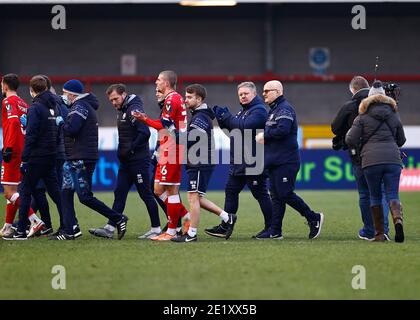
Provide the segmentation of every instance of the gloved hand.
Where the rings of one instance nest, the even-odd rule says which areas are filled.
[[[12,158],[13,150],[11,147],[7,147],[6,149],[2,149],[2,158],[5,163],[9,163],[10,162]]]
[[[28,163],[24,162],[22,162],[20,166],[20,171],[22,175],[25,175],[28,171]]]
[[[131,149],[128,151],[124,151],[119,149],[117,152],[117,156],[120,162],[125,162],[129,161],[131,156],[134,155],[135,151]]]
[[[19,118],[21,124],[25,129],[27,125],[27,116],[28,115],[24,114]]]
[[[160,120],[162,124],[163,127],[167,129],[170,134],[176,130],[175,123],[169,118],[161,118]]]
[[[63,124],[64,122],[64,120],[62,116],[58,116],[57,118],[56,116],[56,125],[59,126]]]
[[[227,112],[229,112],[229,111],[228,107],[221,107],[216,105],[216,106],[213,107],[213,111],[215,114],[215,115],[218,120],[222,119]]]

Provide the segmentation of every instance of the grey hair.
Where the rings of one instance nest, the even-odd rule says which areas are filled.
[[[244,82],[240,83],[237,87],[237,91],[238,90],[243,87],[246,87],[254,91],[255,93],[257,90],[257,89],[254,83],[252,82]]]

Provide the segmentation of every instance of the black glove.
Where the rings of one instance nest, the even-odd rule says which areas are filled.
[[[28,163],[24,162],[22,162],[20,166],[20,171],[22,175],[25,175],[28,171]]]
[[[332,149],[336,151],[343,149],[344,149],[345,144],[344,141],[344,137],[342,136],[334,136],[332,140]]]
[[[229,111],[228,107],[221,107],[216,105],[216,106],[213,107],[213,112],[214,112],[217,119],[218,120],[222,120],[225,115],[225,114],[229,112]]]
[[[3,160],[5,163],[9,163],[11,161],[12,157],[12,155],[13,151],[11,147],[7,147],[7,148],[2,150],[2,156]]]
[[[118,150],[117,155],[117,156],[120,161],[121,162],[125,162],[129,160],[132,155],[134,155],[135,151],[130,149],[128,152],[123,152],[122,150]]]

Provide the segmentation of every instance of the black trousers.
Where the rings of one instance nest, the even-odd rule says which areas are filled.
[[[38,185],[41,180],[44,182],[47,192],[56,205],[61,221],[62,213],[62,205],[57,176],[55,163],[47,164],[29,163],[27,173],[23,175],[20,190],[20,201],[19,216],[18,231],[22,233],[25,232],[28,221],[28,214],[31,202],[31,195],[34,195],[36,201],[42,201],[41,197],[37,190]],[[51,221],[48,210],[48,217],[44,217],[47,221]]]
[[[305,202],[294,192],[296,179],[300,166],[299,164],[287,164],[272,168],[269,168],[270,186],[270,190],[273,206],[273,216],[271,229],[273,234],[282,234],[282,223],[286,208],[286,204],[290,206],[298,212],[309,221],[310,221],[316,218],[315,214]]]
[[[227,183],[225,189],[225,201],[224,210],[229,213],[236,214],[238,210],[239,200],[239,194],[243,189],[247,185],[251,192],[253,196],[258,202],[264,217],[265,230],[271,225],[272,213],[272,203],[268,192],[267,181],[267,176],[264,174],[256,176],[249,176],[243,175],[237,176],[233,175],[229,175]]]
[[[74,193],[76,192],[81,203],[104,216],[115,223],[119,222],[122,218],[122,214],[115,211],[110,208],[101,201],[94,197],[92,190],[92,178],[94,170],[95,170],[96,162],[85,162],[82,160],[77,160],[73,161],[65,161],[63,168],[63,186],[62,191],[64,227],[66,234],[70,235],[74,234],[73,226],[77,224],[75,216],[74,201]]]
[[[33,196],[32,194],[31,207],[35,212],[39,211],[41,218],[45,224],[47,228],[51,228],[52,226],[50,215],[49,206],[48,201],[46,195],[46,189],[44,181],[41,179]],[[63,177],[63,169],[64,159],[56,159],[56,171],[59,189],[61,193]],[[63,228],[62,214],[60,217],[60,225],[59,229]]]
[[[117,185],[114,191],[114,201],[112,209],[120,213],[124,212],[128,193],[133,185],[134,184],[140,197],[145,204],[149,215],[152,227],[160,227],[160,222],[157,204],[155,200],[153,190],[150,185],[150,176],[149,169],[150,163],[148,159],[143,160],[145,161],[130,163],[120,163],[117,179]],[[114,222],[110,220],[108,224],[115,226]]]

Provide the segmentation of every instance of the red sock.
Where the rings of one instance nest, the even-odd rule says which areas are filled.
[[[13,223],[15,219],[16,213],[18,209],[18,207],[17,205],[12,203],[8,203],[6,206],[6,217],[5,222],[8,224],[13,224]]]
[[[35,214],[34,210],[30,207],[29,209],[28,216],[29,217],[33,215],[34,214]]]
[[[19,208],[20,204],[20,198],[21,197],[17,198],[14,205],[16,206],[16,211]],[[29,209],[28,216],[29,217],[33,215],[34,214],[35,214],[34,210],[30,207]]]
[[[181,202],[180,204],[179,202],[180,208],[180,217],[184,217],[188,212],[188,211]]]
[[[172,229],[176,229],[177,227],[179,216],[180,211],[179,208],[179,203],[167,203],[168,223],[168,228]]]

